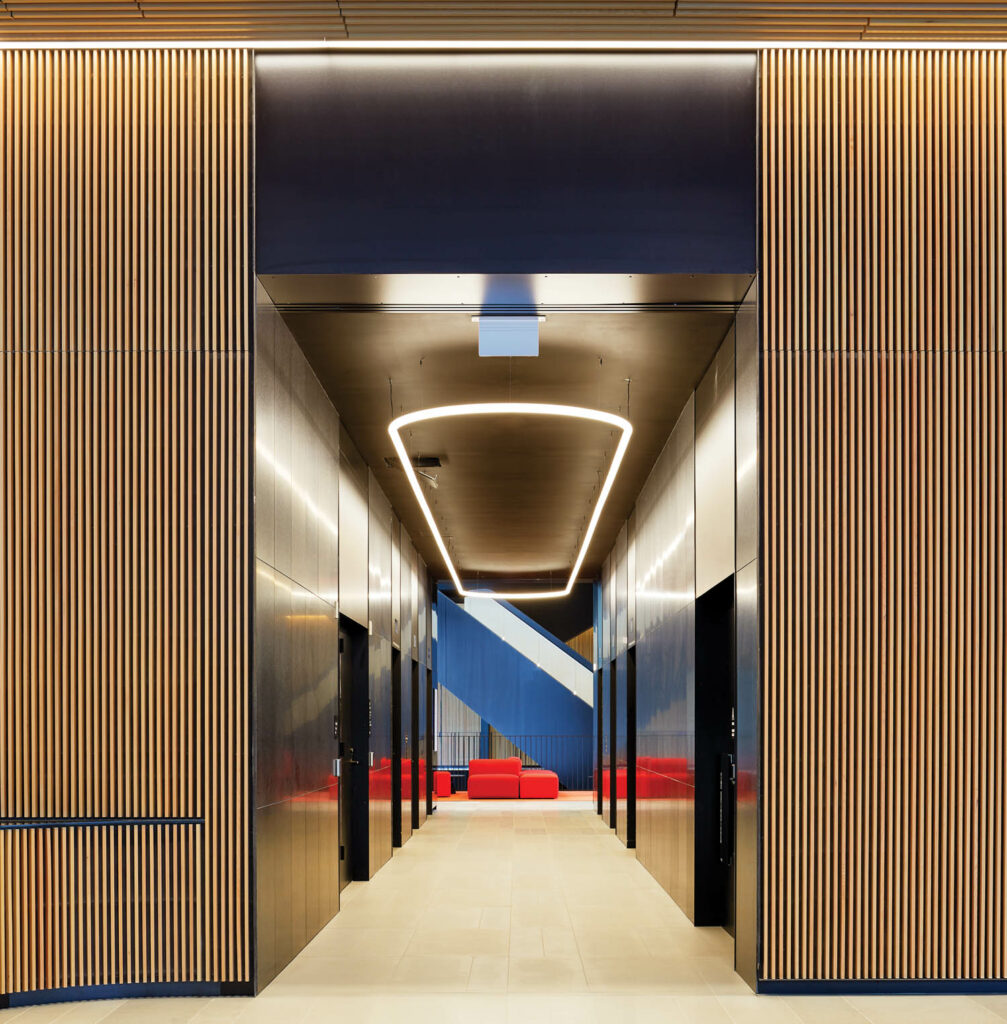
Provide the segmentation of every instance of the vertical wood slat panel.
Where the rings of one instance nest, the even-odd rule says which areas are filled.
[[[0,53],[0,565],[0,820],[11,826],[0,829],[0,993],[95,984],[250,980],[248,805],[250,438],[249,55],[232,51],[74,51]],[[30,819],[70,819],[68,826],[41,826]]]
[[[769,980],[1003,978],[1007,975],[1007,894],[1002,835],[1007,807],[1005,780],[1005,476],[1004,166],[1005,55],[999,51],[767,51],[762,64],[764,549],[763,920],[762,977]]]

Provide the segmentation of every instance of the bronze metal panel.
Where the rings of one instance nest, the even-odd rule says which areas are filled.
[[[368,629],[369,577],[368,572],[368,468],[340,418],[339,455],[340,459],[339,506],[339,612]]]
[[[398,524],[393,515],[390,504],[378,485],[372,472],[368,471],[369,531],[368,536],[368,618],[371,633],[392,640],[392,560],[393,554],[392,531],[398,529]]]
[[[735,568],[735,485],[736,469],[735,436],[735,330],[733,323],[695,392],[696,422],[695,493],[696,595],[701,595],[732,574]]]
[[[333,775],[339,668],[338,572],[339,423],[337,415],[279,314],[260,290],[257,308],[255,374],[256,472],[255,680],[257,985],[261,988],[277,975],[338,910],[339,818],[339,782]]]
[[[249,719],[251,538],[248,190],[249,67],[246,53],[208,51],[6,51],[0,54],[0,447],[0,660],[5,668],[0,704],[0,819],[21,826],[0,833],[0,994],[100,984],[251,980]],[[32,827],[36,818],[68,818],[67,828]],[[95,817],[115,819],[108,827],[88,824]]]
[[[735,425],[736,433],[736,554],[735,607],[736,633],[736,722],[735,893],[735,969],[754,990],[757,983],[760,933],[759,910],[760,861],[759,856],[759,764],[760,731],[759,702],[760,639],[759,620],[759,519],[761,506],[759,491],[759,356],[757,283],[752,286],[736,317]]]
[[[754,990],[757,984],[759,955],[759,892],[760,878],[759,837],[759,671],[760,667],[758,606],[759,564],[756,558],[737,572],[735,583],[736,661],[736,702],[737,724],[736,752],[735,881],[735,969]]]
[[[695,749],[695,562],[694,519],[695,399],[690,398],[638,499],[635,512],[637,637],[636,656],[636,842],[638,859],[691,918],[694,912],[695,798],[694,771]]]
[[[370,749],[368,758],[369,878],[373,876],[392,856],[393,828],[393,782],[392,693],[393,647],[385,637],[371,636],[368,640],[368,667],[371,716]]]
[[[759,543],[759,412],[759,360],[760,356],[758,332],[757,283],[753,284],[736,317],[735,338],[735,566],[738,571],[758,557]]]
[[[1004,273],[1005,60],[1002,51],[768,52],[762,65],[764,287],[762,373],[764,602],[762,632],[763,737],[762,976],[768,979],[1001,979],[1005,976],[1004,765]]]

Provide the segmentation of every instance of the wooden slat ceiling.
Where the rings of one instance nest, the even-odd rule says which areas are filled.
[[[1007,40],[1007,2],[937,3],[837,3],[826,0],[741,2],[730,0],[609,0],[605,2],[505,0],[497,3],[453,0],[0,0],[0,40],[199,40],[422,40],[426,39],[515,40],[780,40],[889,41],[912,40],[978,41]]]

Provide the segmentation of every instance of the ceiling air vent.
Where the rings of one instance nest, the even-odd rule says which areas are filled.
[[[441,468],[442,464],[440,457],[428,455],[419,455],[411,457],[411,462],[414,468],[419,469]],[[387,469],[400,469],[401,465],[400,460],[396,457],[385,457],[384,461]]]

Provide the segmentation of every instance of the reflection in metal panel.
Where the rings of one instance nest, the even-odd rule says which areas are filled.
[[[347,432],[341,428],[339,446],[340,469],[339,478],[339,544],[340,612],[367,629],[368,623],[368,470]]]
[[[736,704],[737,724],[736,747],[735,959],[736,971],[754,988],[757,980],[759,943],[759,752],[760,748],[759,681],[759,568],[758,555],[760,506],[758,460],[759,444],[757,283],[754,283],[736,317],[736,556],[737,574],[735,584],[736,644]]]
[[[756,987],[759,944],[759,907],[758,903],[760,860],[759,851],[759,670],[759,561],[755,559],[738,571],[735,584],[737,712],[735,852],[735,968],[752,988]]]
[[[694,885],[694,787],[695,585],[694,488],[695,402],[690,399],[639,497],[636,507],[637,697],[636,840],[638,858],[689,916],[693,915]]]
[[[698,596],[735,572],[735,424],[734,363],[735,331],[732,327],[695,392],[696,420],[695,497],[696,511],[696,592]]]
[[[279,314],[261,290],[258,296],[255,375],[256,467],[255,745],[257,986],[268,984],[338,910],[338,783],[330,775],[334,746],[331,723],[337,710],[338,646],[338,563],[339,419]],[[291,872],[292,862],[303,867]]]
[[[754,282],[738,312],[736,318],[735,416],[736,458],[735,482],[736,500],[735,531],[735,566],[739,570],[758,556],[759,488],[758,457],[759,453],[758,358],[757,282]]]
[[[368,542],[368,619],[371,633],[392,640],[391,612],[392,560],[393,551],[391,533],[393,525],[397,526],[390,504],[378,485],[372,472],[368,471],[369,527]]]
[[[367,637],[370,717],[369,753],[367,771],[368,786],[369,856],[368,869],[370,878],[392,857],[393,816],[392,803],[393,780],[392,761],[393,752],[392,735],[392,648],[390,640],[378,635]]]
[[[401,638],[401,619],[402,613],[401,590],[401,542],[402,524],[394,517],[391,524],[391,617],[392,627],[391,638],[393,643],[396,647],[400,646]]]

